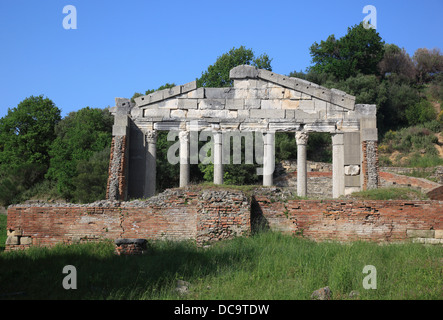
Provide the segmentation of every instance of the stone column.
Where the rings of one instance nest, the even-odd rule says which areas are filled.
[[[275,166],[275,133],[271,132],[267,132],[264,136],[264,148],[263,171],[263,186],[273,186],[273,174]]]
[[[222,152],[222,133],[219,131],[215,131],[213,136],[214,140],[213,156],[214,174],[214,184],[219,185],[223,184],[223,173]]]
[[[183,130],[179,132],[180,147],[179,151],[180,155],[180,177],[179,182],[180,180],[179,187],[183,187],[188,185],[190,180],[190,161],[189,138],[189,131],[185,130]]]
[[[306,148],[309,135],[308,133],[303,131],[298,131],[300,132],[296,132],[297,154],[297,195],[302,197],[306,197],[307,193],[307,165]]]
[[[146,161],[145,178],[144,197],[151,197],[155,195],[156,189],[156,149],[157,137],[158,135],[156,131],[152,130],[146,132],[145,136],[146,142]]]
[[[345,194],[345,185],[344,162],[344,133],[332,133],[332,171],[333,169],[332,178],[332,189],[333,198],[337,198]]]

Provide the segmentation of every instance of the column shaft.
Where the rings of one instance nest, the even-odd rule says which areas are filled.
[[[307,193],[307,157],[306,153],[307,148],[306,148],[308,137],[308,132],[296,132],[297,152],[297,195],[302,197],[306,197]]]
[[[214,173],[214,184],[219,185],[223,184],[223,173],[222,152],[222,133],[220,132],[215,132],[213,137],[214,139],[213,157]]]
[[[332,184],[333,198],[337,198],[345,194],[345,185],[344,162],[344,142],[343,133],[336,133],[332,135],[332,157],[333,157],[332,161],[333,165]]]
[[[146,134],[146,161],[145,180],[144,197],[150,197],[155,195],[156,189],[156,154],[157,132],[155,131],[148,131]]]
[[[180,172],[179,187],[183,187],[188,185],[190,180],[190,169],[189,154],[190,156],[189,149],[189,131],[181,131],[179,134],[180,143],[180,147],[179,151],[180,155]]]
[[[263,168],[264,166],[263,173],[263,186],[273,186],[273,176],[275,165],[275,133],[268,132],[264,136],[264,151]]]

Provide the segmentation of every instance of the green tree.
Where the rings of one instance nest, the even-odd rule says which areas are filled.
[[[49,161],[49,149],[52,142],[55,138],[55,127],[60,120],[60,111],[51,100],[42,96],[32,96],[19,103],[17,107],[10,109],[5,117],[0,119],[0,170],[4,172],[12,168],[16,168],[24,163],[42,165],[47,168]]]
[[[433,79],[433,77],[437,75],[443,71],[443,56],[439,48],[435,48],[431,50],[425,48],[417,49],[413,56],[413,61],[414,61],[418,77],[420,83],[428,82]]]
[[[384,53],[384,43],[378,33],[373,29],[364,29],[362,22],[360,24],[348,29],[347,34],[340,39],[336,39],[334,35],[330,35],[326,41],[321,40],[320,44],[316,42],[310,47],[310,52],[314,65],[309,68],[317,73],[325,73],[332,74],[339,79],[345,79],[351,76],[355,76],[359,73],[366,74],[377,74],[377,66],[383,57]]]
[[[271,65],[271,60],[267,54],[263,54],[257,57],[251,49],[246,49],[243,45],[238,48],[233,48],[228,52],[217,58],[216,62],[208,67],[208,68],[197,81],[197,87],[229,87],[233,85],[233,81],[229,77],[230,70],[235,67],[241,65],[250,65],[255,66],[261,69],[272,70]]]
[[[70,200],[74,199],[76,188],[73,180],[78,174],[78,165],[80,161],[87,160],[95,153],[110,147],[112,131],[113,118],[107,109],[95,109],[87,107],[76,112],[72,112],[59,123],[56,128],[57,137],[52,144],[49,152],[51,159],[47,177],[56,181],[58,192],[65,198]]]
[[[55,138],[55,126],[60,120],[60,111],[51,100],[42,96],[32,96],[19,103],[17,107],[8,110],[7,115],[0,119],[0,204],[7,205],[20,201],[20,195],[29,188],[38,182],[42,180],[49,166],[49,149],[51,144]]]
[[[104,199],[106,195],[106,191],[110,154],[110,148],[106,146],[103,150],[95,152],[92,155],[89,159],[80,160],[77,164],[77,175],[72,179],[74,188],[73,195],[73,201],[77,202],[86,203],[95,202],[93,201]]]
[[[386,77],[394,73],[400,77],[408,81],[414,80],[416,75],[416,70],[412,58],[408,54],[404,48],[400,49],[397,45],[393,44],[386,44],[383,58],[378,65],[379,72],[381,76]]]
[[[430,102],[424,99],[419,102],[408,106],[405,111],[405,115],[409,125],[412,126],[425,123],[436,119],[437,115],[435,110]]]

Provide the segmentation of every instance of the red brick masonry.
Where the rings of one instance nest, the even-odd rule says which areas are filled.
[[[443,201],[399,201],[395,200],[385,201],[351,201],[329,200],[289,200],[285,202],[272,202],[268,197],[258,196],[256,200],[265,224],[271,229],[301,235],[314,240],[333,240],[342,241],[365,240],[381,242],[386,241],[402,241],[412,237],[414,230],[424,230],[427,238],[438,238],[442,235],[440,231],[443,227]]]
[[[251,231],[251,220],[259,218],[268,228],[302,236],[315,240],[335,240],[344,241],[359,240],[382,241],[402,241],[412,237],[434,239],[438,243],[443,243],[443,201],[389,201],[291,200],[276,201],[272,191],[267,195],[257,195],[250,197],[238,190],[210,191],[196,191],[180,189],[175,189],[146,201],[124,202],[108,202],[104,205],[33,206],[12,206],[8,208],[8,218],[7,222],[8,236],[6,250],[25,248],[32,245],[49,246],[59,243],[72,243],[105,239],[133,238],[146,239],[196,240],[200,244],[240,236],[248,235]]]

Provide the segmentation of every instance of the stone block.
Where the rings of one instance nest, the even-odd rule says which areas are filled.
[[[249,91],[249,89],[235,89],[234,96],[235,99],[248,99],[250,94]]]
[[[194,81],[187,83],[181,86],[181,92],[184,93],[197,89],[197,82],[195,79]]]
[[[303,110],[299,110],[297,109],[295,110],[294,111],[294,118],[297,120],[305,120],[314,119],[318,119],[318,114],[316,113],[312,113],[304,112]]]
[[[163,99],[168,99],[166,98],[174,97],[181,94],[181,92],[182,86],[174,86],[174,87],[166,89],[163,92]]]
[[[362,116],[363,117],[376,117],[376,105],[364,104],[356,104],[354,109],[357,114]]]
[[[112,135],[115,136],[126,136],[128,133],[129,128],[126,126],[119,126],[113,125],[112,130]]]
[[[345,165],[344,170],[345,168],[345,175],[348,176],[356,176],[360,174],[360,166],[358,165]]]
[[[435,230],[434,229],[435,233],[434,237],[438,239],[443,239],[443,230]]]
[[[152,104],[148,107],[150,108],[162,108],[173,109],[177,109],[178,107],[178,103],[179,99],[176,99],[173,98],[169,99],[157,102],[158,103]]]
[[[364,141],[377,141],[378,139],[378,132],[377,128],[363,128],[365,129],[361,129],[361,140]]]
[[[31,245],[32,243],[32,238],[30,237],[20,237],[20,244],[23,245]]]
[[[178,99],[177,105],[178,109],[197,109],[198,107],[198,99]]]
[[[252,79],[257,78],[259,69],[255,67],[247,65],[240,65],[230,70],[230,79]]]
[[[283,99],[285,92],[285,88],[281,87],[278,87],[274,88],[270,88],[266,91],[268,91],[268,98],[271,99]]]
[[[225,109],[226,100],[224,99],[199,99],[198,102],[198,108],[202,110],[210,109],[211,110],[221,110]]]
[[[7,236],[6,243],[4,244],[9,245],[19,245],[19,237],[17,236],[9,236],[8,238]]]
[[[297,91],[289,89],[285,89],[284,92],[283,98],[286,99],[297,100],[301,98],[301,93]]]
[[[435,232],[434,230],[422,230],[410,229],[406,231],[408,239],[409,238],[434,238]]]
[[[277,99],[274,99],[270,100],[261,100],[261,109],[281,109],[281,100]]]
[[[331,100],[332,94],[331,90],[328,89],[323,87],[319,87],[314,89],[314,96],[319,99],[324,100],[322,101],[328,102]]]
[[[259,109],[261,105],[261,100],[259,99],[245,99],[244,102],[244,108],[247,109]]]
[[[314,108],[317,112],[322,111],[326,112],[327,111],[328,103],[325,101],[317,99],[313,99],[314,103]]]
[[[246,119],[250,118],[250,113],[249,115],[250,111],[248,110],[238,110],[237,117],[240,119]]]
[[[300,101],[298,100],[291,100],[285,99],[287,100],[282,100],[281,104],[281,108],[284,109],[298,109],[300,105]]]
[[[21,236],[23,233],[23,231],[19,229],[15,230],[11,230],[13,231],[7,230],[7,237],[12,236]]]
[[[203,111],[201,110],[193,109],[189,109],[187,115],[188,118],[202,118],[203,116]]]
[[[187,93],[187,98],[194,99],[201,99],[205,98],[205,88],[199,88],[197,89]]]
[[[170,109],[164,108],[166,109],[160,109],[154,108],[156,109],[147,108],[149,109],[144,109],[143,116],[146,117],[169,117],[170,113]]]
[[[239,110],[244,109],[244,99],[227,99],[226,102],[225,109],[235,110]]]
[[[285,110],[285,118],[288,119],[294,119],[295,117],[295,111],[293,110]],[[285,109],[284,107],[283,109]]]
[[[186,118],[187,116],[187,110],[183,110],[179,109],[180,110],[171,110],[170,117],[173,118]]]
[[[312,100],[300,100],[300,107],[299,105],[300,110],[311,111],[315,110],[314,107],[314,101]]]
[[[253,118],[273,119],[284,119],[285,117],[285,110],[281,110],[261,109],[251,109],[250,112],[250,117]]]
[[[268,94],[268,89],[260,89],[252,88],[254,89],[249,89],[246,96],[246,99],[268,99],[269,95]]]
[[[233,88],[205,88],[205,97],[208,99],[231,99],[235,98],[235,91],[237,91]]]

